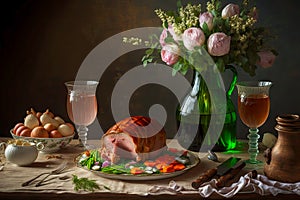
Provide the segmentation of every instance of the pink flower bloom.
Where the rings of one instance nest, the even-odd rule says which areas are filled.
[[[160,41],[159,39],[160,43],[160,44],[162,47],[166,45],[165,40],[167,37],[167,31],[168,30],[164,29],[161,34],[160,37]]]
[[[258,65],[264,68],[267,68],[272,66],[275,60],[276,56],[270,51],[260,51],[262,52],[258,52],[258,57],[259,55],[260,59],[257,63],[257,65]]]
[[[177,42],[182,40],[182,35],[178,35],[176,34],[172,25],[169,25],[168,28],[169,33],[171,34],[175,42],[176,41]]]
[[[178,60],[180,51],[178,46],[176,44],[172,43],[173,44],[167,44],[164,46],[163,47],[161,51],[161,55],[162,61],[164,61],[167,65],[171,65],[175,64]]]
[[[213,15],[209,12],[205,12],[201,14],[200,15],[199,17],[200,27],[203,28],[204,21],[206,23],[210,31],[211,29],[212,31],[213,25]]]
[[[222,56],[228,54],[230,50],[230,45],[231,37],[226,35],[226,34],[221,32],[217,32],[210,35],[207,42],[207,46],[209,54],[213,56]]]
[[[200,28],[193,28],[193,27],[185,30],[182,37],[184,46],[189,50],[194,50],[194,47],[200,46],[204,44],[205,40],[205,36],[203,32]]]
[[[225,19],[235,15],[238,15],[240,13],[239,6],[235,4],[228,4],[222,11],[222,18],[224,18]]]

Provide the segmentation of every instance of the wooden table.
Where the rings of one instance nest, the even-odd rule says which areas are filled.
[[[191,200],[196,199],[198,200],[203,198],[198,193],[190,194],[161,194],[157,195],[149,194],[145,194],[150,187],[156,185],[167,185],[172,180],[185,187],[191,188],[190,183],[197,177],[206,170],[217,166],[218,164],[207,159],[207,152],[197,153],[201,161],[198,165],[185,173],[176,177],[164,179],[156,181],[124,181],[107,179],[96,175],[86,170],[76,167],[74,160],[76,156],[83,152],[83,149],[77,145],[79,141],[73,140],[66,148],[53,154],[46,154],[40,153],[35,163],[27,167],[19,167],[7,162],[4,167],[4,171],[0,171],[0,195],[1,199],[24,199],[53,199],[62,198],[75,200],[80,199],[86,199],[90,200],[97,199],[115,199],[115,198],[140,200],[141,199],[187,199]],[[32,186],[22,187],[20,184],[43,172],[47,172],[56,167],[63,160],[68,160],[68,168],[64,174],[50,176],[48,181],[43,185],[39,187]],[[73,173],[80,177],[85,177],[96,180],[96,182],[111,187],[110,191],[103,188],[94,192],[74,191],[71,178]],[[217,153],[221,162],[232,156],[247,158],[247,154],[245,150],[245,143],[239,141],[238,150],[229,152],[222,152]],[[254,193],[250,194],[237,194],[233,199],[248,199],[259,198],[270,199],[285,198],[300,199],[300,196],[296,195],[261,196],[257,194]],[[89,142],[99,148],[100,141],[94,140]],[[55,158],[49,159],[49,155],[61,156],[63,159]],[[223,199],[219,196],[215,194],[210,197],[212,199]],[[6,141],[8,138],[0,138],[0,141]],[[262,174],[262,167],[257,171]],[[262,152],[258,157],[262,160]],[[247,173],[247,170],[244,170],[240,173]],[[58,179],[66,177],[65,181]]]

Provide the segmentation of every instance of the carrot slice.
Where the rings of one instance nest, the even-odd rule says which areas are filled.
[[[134,175],[141,174],[144,172],[143,170],[137,167],[133,167],[130,171],[130,173]]]
[[[187,167],[183,164],[179,163],[177,165],[176,163],[173,167],[175,171],[179,171],[184,169]]]
[[[168,164],[172,163],[175,159],[175,157],[167,154],[162,156],[161,156],[155,160],[158,161],[156,162]]]
[[[163,170],[162,169],[164,165],[165,164],[159,163],[154,166],[159,170]]]
[[[166,173],[174,172],[175,170],[173,167],[173,165],[164,165],[162,168],[161,172]]]
[[[88,157],[90,156],[90,152],[91,151],[87,150],[83,153]]]

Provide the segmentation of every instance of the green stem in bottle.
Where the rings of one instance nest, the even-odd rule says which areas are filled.
[[[232,71],[233,75],[231,83],[229,88],[227,92],[227,95],[230,97],[235,87],[237,80],[237,73],[236,68],[231,65],[226,65],[226,69],[228,69]]]

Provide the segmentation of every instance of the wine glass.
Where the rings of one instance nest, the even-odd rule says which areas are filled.
[[[249,127],[249,132],[248,136],[249,142],[249,147],[248,152],[250,158],[245,162],[251,164],[259,164],[263,162],[256,159],[259,152],[258,147],[258,140],[260,137],[258,133],[258,128],[264,124],[267,119],[269,114],[270,106],[269,90],[273,82],[267,81],[249,81],[247,82],[243,82],[237,83],[238,95],[238,109],[239,115],[243,123]]]
[[[71,121],[76,125],[80,143],[86,149],[91,149],[92,147],[87,144],[87,134],[88,130],[87,126],[93,123],[97,115],[97,100],[95,95],[98,82],[96,81],[70,81],[65,83],[68,91],[67,100],[67,109],[68,115]]]

